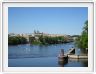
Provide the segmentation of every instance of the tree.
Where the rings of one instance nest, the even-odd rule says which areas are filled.
[[[88,19],[85,23],[85,24],[83,28],[83,32],[82,30],[81,36],[76,39],[76,45],[80,48],[86,50],[87,47],[88,49]]]

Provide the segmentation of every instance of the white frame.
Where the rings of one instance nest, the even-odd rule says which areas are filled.
[[[4,1],[7,2],[91,2],[95,0],[3,0],[4,3]]]
[[[94,2],[94,72],[96,72],[96,2]],[[94,73],[95,74],[95,73]]]
[[[0,17],[0,71],[2,71],[2,8],[1,10],[2,6],[1,8],[2,4],[0,1],[0,8],[1,6],[0,10],[0,14],[1,12]]]
[[[2,61],[3,65],[3,71],[6,72],[27,72],[42,73],[47,73],[45,72],[50,73],[50,72],[55,73],[61,73],[66,72],[64,73],[68,72],[66,73],[75,72],[92,72],[93,70],[93,29],[94,31],[93,27],[94,21],[93,22],[94,18],[93,16],[94,10],[93,12],[94,4],[93,2],[71,2],[73,3],[69,2],[30,2],[32,3],[28,2],[27,3],[23,2],[3,2],[2,7],[3,11],[2,9],[3,13],[2,11],[3,18],[2,16],[3,22],[3,38],[2,36],[3,40],[3,63]],[[88,28],[88,49],[91,49],[89,50],[88,51],[88,67],[8,67],[8,7],[88,7],[88,25],[89,23]]]
[[[94,74],[92,73],[66,73],[69,74]],[[46,74],[67,74],[65,73],[43,73]],[[20,73],[4,73],[7,74],[22,74]],[[31,74],[29,73],[21,73],[24,74]],[[43,74],[41,73],[34,73],[37,74]],[[32,74],[33,74],[33,73],[32,72]]]

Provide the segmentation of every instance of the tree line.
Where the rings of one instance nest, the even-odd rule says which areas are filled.
[[[13,45],[22,44],[26,44],[27,43],[27,39],[21,36],[8,36],[8,45]]]
[[[64,36],[53,37],[40,35],[39,37],[38,35],[38,39],[30,38],[30,43],[33,44],[41,44],[45,45],[52,44],[58,44],[68,42],[66,41],[65,40]]]
[[[11,45],[23,44],[27,44],[28,43],[37,45],[38,44],[43,45],[54,44],[67,43],[68,41],[68,39],[63,36],[54,37],[48,36],[39,35],[35,37],[34,35],[34,37],[30,36],[29,37],[29,43],[28,41],[25,37],[19,36],[8,36],[8,44]]]

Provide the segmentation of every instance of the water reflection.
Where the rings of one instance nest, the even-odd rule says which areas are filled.
[[[74,67],[75,64],[75,67],[88,67],[88,59],[68,59],[68,64],[65,65],[65,67],[70,67],[70,63],[72,68],[73,67]]]
[[[58,61],[58,63],[60,67],[64,67],[64,65],[65,65],[69,62],[67,61]]]
[[[17,66],[24,66],[22,67],[26,66],[30,66],[32,67],[36,66],[35,67],[39,66],[42,67],[42,66],[47,67],[47,66],[51,67],[64,66],[66,67],[71,66],[76,67],[74,66],[78,67],[76,66],[80,67],[84,67],[88,66],[88,60],[84,59],[77,59],[79,60],[75,59],[69,59],[69,60],[65,62],[66,61],[62,62],[58,62],[58,58],[57,57],[60,51],[60,49],[64,49],[65,54],[71,47],[74,47],[76,50],[76,54],[78,55],[82,53],[80,49],[76,48],[74,45],[74,43],[67,43],[65,44],[61,44],[49,45],[43,46],[45,45],[32,45],[28,44],[13,46],[9,46],[8,49],[8,56],[9,62],[8,60],[9,66],[14,66],[12,67]],[[38,61],[39,59],[39,63]]]

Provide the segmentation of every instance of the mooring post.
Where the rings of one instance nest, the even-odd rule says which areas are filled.
[[[64,66],[67,62],[68,64],[68,56],[64,54],[64,49],[61,49],[60,52],[58,59],[58,63],[62,66]]]
[[[64,56],[64,49],[61,49],[60,54],[60,56]]]

